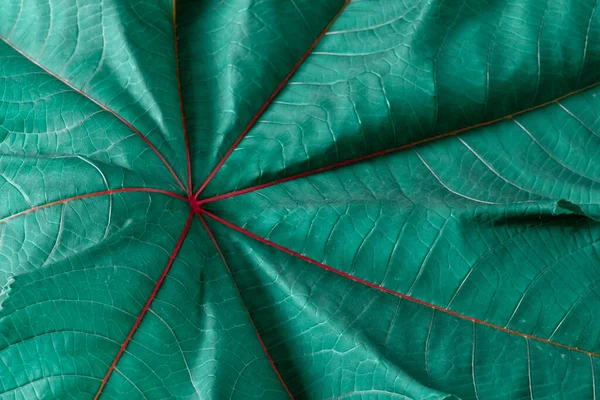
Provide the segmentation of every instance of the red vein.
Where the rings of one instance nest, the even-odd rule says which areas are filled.
[[[510,334],[515,335],[572,351],[595,357],[600,357],[600,354],[588,351],[556,342],[546,339],[523,333],[482,320],[465,315],[418,299],[414,297],[403,294],[354,276],[319,262],[253,233],[211,213],[202,209],[203,214],[238,232],[265,244],[291,255],[304,261],[351,280],[411,302],[439,311],[458,318],[482,325]]]
[[[188,196],[191,196],[193,188],[192,187],[192,183],[191,160],[189,143],[186,123],[184,109],[180,73],[180,66],[178,52],[178,39],[176,19],[176,0],[173,0],[173,18],[174,40],[174,44],[176,67],[176,74],[180,107],[181,116],[183,128],[185,148],[186,152],[187,168],[188,179],[187,184],[188,185],[187,190]]]
[[[287,75],[254,116],[238,137],[201,185],[194,195],[195,198],[200,194],[220,169],[227,159],[260,117],[283,88],[321,40],[345,8],[350,1],[351,0],[346,0],[340,9],[298,61]]]
[[[482,127],[490,125],[513,118],[517,116],[558,102],[568,97],[598,86],[600,82],[588,86],[569,93],[549,101],[490,121],[484,122],[421,140],[404,145],[388,149],[362,156],[344,161],[320,168],[308,171],[262,184],[257,185],[223,194],[214,196],[200,200],[200,204],[211,202],[244,194],[286,182],[305,177],[356,163],[420,145]]]
[[[271,357],[261,337],[247,308],[244,303],[244,309],[255,331],[257,337],[263,350],[271,365],[271,366],[285,390],[291,399],[293,400],[294,398],[283,379],[275,365],[274,361]],[[209,236],[211,240],[215,246],[228,272],[231,277],[233,284],[241,299],[243,298],[235,280],[222,251],[221,250],[212,232],[209,228],[205,220],[200,213],[198,216]]]
[[[164,194],[187,202],[188,199],[176,193],[161,189],[149,188],[145,188],[123,188],[113,189],[80,195],[58,200],[34,207],[20,212],[7,217],[0,219],[0,223],[45,208],[60,204],[82,199],[96,197],[104,195],[110,195],[118,193],[137,192],[144,192]]]
[[[165,165],[180,187],[185,191],[185,188],[168,162],[159,151],[140,131],[118,114],[73,85],[68,80],[57,75],[24,52],[16,47],[13,43],[0,35],[0,39],[3,41],[14,50],[20,54],[29,61],[59,81],[66,85],[74,91],[88,99],[101,108],[115,117],[132,130],[146,143]]]
[[[98,399],[109,378],[117,363],[122,355],[144,316],[148,310],[150,305],[155,297],[176,257],[184,241],[191,224],[194,213],[190,211],[186,223],[173,251],[170,256],[169,260],[160,277],[156,283],[154,288],[137,318],[129,333],[125,339],[102,381],[102,382],[94,398],[94,400]]]

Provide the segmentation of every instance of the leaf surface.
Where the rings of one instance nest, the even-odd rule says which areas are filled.
[[[544,103],[597,82],[600,74],[596,67],[600,51],[597,39],[600,28],[594,0],[578,2],[550,1],[515,2],[509,1],[437,1],[415,0],[400,3],[391,1],[351,2],[314,52],[227,161],[208,190],[212,194],[218,194],[425,140],[503,117]]]
[[[600,18],[596,1],[357,0],[313,1],[31,1],[7,3],[0,19],[0,397],[8,399],[51,398],[161,399],[274,398],[343,399],[596,399],[600,355],[599,286],[600,200]]]

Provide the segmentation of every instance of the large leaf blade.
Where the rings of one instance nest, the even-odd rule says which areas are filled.
[[[598,297],[598,131],[598,17],[594,0],[514,3],[510,1],[365,1],[324,3],[299,1],[213,2],[33,2],[8,4],[0,25],[1,125],[0,162],[0,348],[2,397],[215,398],[281,397],[334,398],[594,398],[600,324],[595,319]]]
[[[547,102],[598,81],[598,43],[588,38],[598,36],[600,18],[593,0],[574,3],[558,2],[528,2],[524,4],[507,1],[489,2],[447,2],[414,0],[400,5],[393,1],[352,2],[278,98],[225,164],[206,195],[218,194],[277,179],[426,139],[497,119]]]
[[[95,393],[111,363],[168,261],[189,213],[185,203],[161,194],[137,193],[113,194],[111,203],[108,195],[82,199],[49,207],[8,220],[3,237],[11,247],[3,251],[3,258],[8,256],[8,266],[21,267],[12,272],[2,304],[0,330],[2,341],[0,379],[5,396],[26,398],[42,393],[53,393],[57,398]],[[32,268],[22,270],[21,255],[32,254],[32,249],[45,253],[47,263],[43,264],[32,258]],[[105,219],[110,206],[113,210],[108,232]],[[12,232],[21,235],[24,239],[11,241]],[[32,228],[38,226],[41,234]]]
[[[213,398],[289,398],[285,390],[271,366],[268,357],[261,345],[236,288],[214,244],[198,219],[194,218],[184,244],[143,320],[133,336],[103,392],[103,397],[112,398],[147,396],[151,398],[188,398],[192,399]]]
[[[195,188],[204,184],[209,175],[241,136],[254,124],[254,120],[264,111],[290,74],[298,65],[319,36],[344,5],[345,0],[325,1],[294,0],[282,2],[262,1],[210,2],[200,9],[195,1],[183,1],[178,6],[178,18],[180,75],[183,89],[182,96],[190,139],[190,147]]]
[[[560,102],[567,112],[556,104],[486,127],[418,147],[273,185],[207,204],[207,208],[226,220],[301,255],[373,284],[482,321],[592,353],[598,353],[596,338],[600,331],[600,324],[592,317],[599,279],[595,266],[599,236],[596,167],[597,151],[585,151],[586,144],[598,140],[591,128],[573,117],[582,107],[582,116],[596,105],[595,88]],[[563,135],[565,125],[577,128],[569,138]]]
[[[34,2],[13,2],[5,7],[0,25],[0,35],[5,43],[17,50],[30,61],[44,68],[50,73],[121,120],[123,124],[150,143],[182,182],[186,181],[186,168],[185,147],[177,88],[172,3],[167,1],[147,3],[131,2],[88,2],[84,5],[72,0],[65,3],[54,1],[36,1]]]
[[[594,398],[598,367],[596,356],[570,351],[461,318],[366,286],[327,271],[212,222],[211,226],[216,231],[248,307],[276,363],[281,366],[284,378],[296,395],[305,398],[414,398],[423,399],[530,398],[551,398],[556,393],[567,394],[579,398]]]

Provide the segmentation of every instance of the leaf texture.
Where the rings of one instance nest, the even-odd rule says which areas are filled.
[[[600,201],[600,18],[597,1],[427,0],[320,0],[194,1],[30,0],[3,4],[0,24],[0,398],[205,399],[596,399],[599,375]]]
[[[224,165],[209,192],[218,194],[416,142],[489,121],[536,106],[597,82],[600,73],[596,67],[600,51],[597,39],[600,28],[594,0],[581,2],[541,1],[528,2],[463,0],[450,2],[417,0],[399,3],[391,1],[351,2],[316,50]]]

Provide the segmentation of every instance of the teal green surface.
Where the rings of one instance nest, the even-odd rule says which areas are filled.
[[[271,1],[240,0],[236,1],[208,1],[199,8],[197,0],[186,0],[177,3],[177,20],[179,41],[182,92],[187,126],[189,130],[194,186],[199,186],[249,122],[294,66],[341,7],[345,0],[315,0]]]
[[[45,209],[3,222],[2,274],[10,276],[2,304],[0,330],[0,383],[4,398],[85,398],[93,396],[127,333],[168,260],[189,212],[185,203],[157,194],[132,193],[87,199]],[[109,224],[105,217],[111,214]]]
[[[377,291],[335,275],[215,224],[214,226],[244,298],[254,320],[292,392],[301,398],[405,399],[465,399],[550,398],[554,397],[591,398],[594,380],[600,377],[597,371],[598,361],[582,354],[573,353],[467,321]]]
[[[185,155],[179,101],[176,89],[177,83],[171,1],[165,0],[143,2],[133,1],[86,1],[81,3],[70,0],[66,2],[36,0],[24,2],[10,2],[4,5],[0,31],[2,38],[62,79],[67,81],[119,115],[145,134],[170,162],[181,179],[185,177]],[[48,118],[30,115],[31,121],[17,131],[23,133],[50,133],[54,130],[59,130],[45,140],[60,141],[60,133],[68,135],[73,128],[81,129],[87,116],[81,115],[92,106],[78,104],[82,99],[61,102],[48,94],[39,101],[46,100],[39,111],[50,106],[50,101],[55,101]],[[5,92],[6,100],[17,101],[23,108],[30,104],[20,104],[28,99],[12,99],[11,92],[29,97],[49,86],[59,84],[46,76],[35,76],[23,68],[34,69],[31,65],[25,67],[3,57],[3,61],[18,81],[26,81],[15,89]],[[134,133],[115,121],[116,129],[126,130],[118,137],[122,142]],[[110,145],[104,144],[95,148],[94,144],[85,144],[86,149],[104,153]],[[75,114],[70,121],[62,121],[57,109],[67,114],[69,109]],[[145,147],[133,154],[143,153],[149,150]],[[61,94],[69,95],[67,88],[63,87]],[[104,133],[99,139],[107,141]],[[103,126],[103,131],[109,131],[108,126]],[[38,81],[27,84],[31,78]],[[49,80],[44,85],[40,80]]]
[[[103,397],[116,399],[145,397],[158,399],[177,398],[195,399],[216,398],[249,399],[271,399],[288,398],[261,347],[242,301],[222,260],[199,220],[195,217],[187,239],[161,289],[128,348],[127,353],[119,362],[118,371],[105,390]],[[117,347],[110,354],[117,352]]]
[[[600,133],[600,14],[596,0],[404,0],[316,0],[170,1],[30,0],[0,5],[0,399],[282,399],[596,399],[600,354]],[[199,195],[201,206],[189,198],[223,160],[222,166]],[[284,79],[303,60],[289,81]]]
[[[325,264],[387,288],[451,310],[504,327],[594,352],[599,352],[600,322],[593,317],[600,304],[595,293],[600,276],[596,260],[600,238],[599,185],[597,167],[600,161],[598,138],[557,104],[479,130],[443,139],[421,147],[380,157],[373,160],[276,185],[247,194],[208,204],[207,208],[226,219],[261,236]],[[561,101],[562,107],[580,110],[584,119],[586,111],[600,108],[599,88]],[[599,121],[587,126],[600,131]],[[575,139],[563,136],[567,130]]]
[[[600,16],[596,11],[596,1],[549,1],[415,0],[405,1],[384,0],[380,1],[351,1],[339,19],[250,133],[240,144],[207,190],[207,194],[218,194],[421,140],[507,115],[551,100],[572,91],[597,82],[600,77]]]

